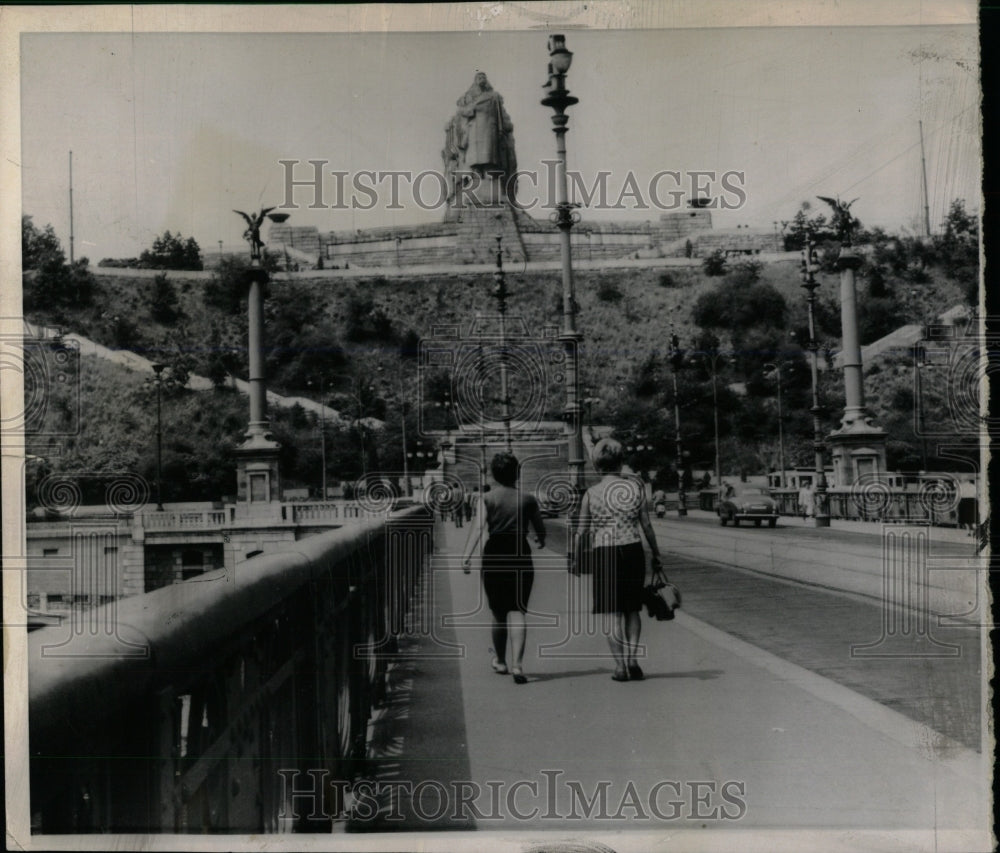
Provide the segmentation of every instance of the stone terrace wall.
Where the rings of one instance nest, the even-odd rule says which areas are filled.
[[[266,241],[273,252],[285,245],[305,254],[322,255],[325,267],[379,267],[491,263],[494,258],[496,233],[502,233],[505,260],[514,263],[525,261],[554,261],[560,257],[559,229],[548,218],[548,211],[535,211],[535,215],[506,207],[500,210],[468,208],[455,218],[446,222],[323,233],[311,226],[271,225]],[[754,232],[713,232],[710,210],[686,210],[662,214],[659,219],[640,222],[581,221],[570,233],[575,255],[583,261],[683,255],[688,238],[703,240],[710,234],[719,234],[719,240],[710,244],[741,251]],[[770,250],[772,246],[752,244],[750,250]],[[715,248],[706,248],[701,254],[709,254]]]
[[[728,254],[754,254],[778,252],[784,251],[779,236],[769,230],[759,229],[729,229],[700,233],[692,238],[695,256],[704,257],[720,250]]]

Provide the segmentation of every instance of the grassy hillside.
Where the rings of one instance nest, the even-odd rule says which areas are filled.
[[[478,316],[488,338],[496,330],[493,275],[473,272],[403,278],[273,279],[265,306],[269,388],[319,399],[322,379],[325,401],[352,416],[388,417],[391,427],[382,440],[381,455],[401,461],[398,415],[405,402],[411,448],[421,427],[451,426],[447,402],[442,375],[418,378],[415,355],[420,341],[427,346],[435,332],[448,332],[476,344],[471,332]],[[695,303],[723,282],[696,267],[664,269],[580,270],[575,275],[581,348],[581,386],[588,401],[587,420],[614,424],[622,437],[653,448],[636,460],[640,467],[667,467],[674,457],[672,378],[667,359],[672,324],[685,348],[701,333],[691,318]],[[222,380],[227,371],[245,377],[246,311],[236,265],[212,280],[172,277],[168,281],[97,274],[90,304],[61,310],[38,300],[28,319],[84,334],[108,346],[131,349],[186,370]],[[748,363],[722,369],[719,404],[724,468],[757,473],[776,463],[776,387],[761,371],[759,361],[784,355],[794,362],[785,379],[786,462],[810,459],[811,424],[808,378],[798,345],[805,339],[805,302],[796,261],[765,265],[756,275],[785,298],[782,320],[747,334],[744,346],[765,351],[736,353]],[[88,364],[86,429],[66,444],[59,467],[150,471],[150,404],[142,377],[115,373],[109,365]],[[217,496],[231,476],[232,448],[242,435],[245,399],[220,390],[212,394],[179,393],[168,405],[175,440],[170,452],[173,475],[201,497]],[[558,272],[521,272],[508,267],[508,327],[514,337],[522,328],[539,347],[540,380],[531,379],[514,357],[514,407],[532,404],[538,417],[557,419],[565,399],[556,331],[561,321],[561,279]],[[680,372],[681,420],[691,468],[710,467],[714,457],[711,385],[703,367]],[[931,322],[942,310],[962,301],[962,289],[934,268],[919,285],[899,277],[888,283],[894,322]],[[871,403],[878,422],[891,427],[895,459],[913,461],[916,445],[911,418],[900,417],[898,388],[907,378],[888,371],[869,381]],[[308,482],[318,466],[316,429],[300,414],[274,417],[286,429],[291,476]],[[836,274],[820,274],[819,332],[824,351],[839,350],[839,281]],[[842,402],[839,376],[832,370],[822,377],[827,429],[835,427]],[[359,437],[344,436],[335,471],[359,468]],[[858,280],[860,318],[864,328],[869,307],[885,312],[886,296],[870,297],[863,275]],[[487,410],[498,413],[495,365],[487,365]],[[533,382],[541,390],[533,404],[526,394]],[[720,329],[723,349],[731,347],[725,331]]]

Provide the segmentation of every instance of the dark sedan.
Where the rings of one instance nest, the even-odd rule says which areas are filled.
[[[768,527],[775,527],[778,516],[777,505],[766,489],[753,487],[746,487],[737,494],[723,499],[719,508],[720,523],[724,526],[730,521],[737,527],[742,520],[753,521],[758,528],[764,520],[768,521]]]

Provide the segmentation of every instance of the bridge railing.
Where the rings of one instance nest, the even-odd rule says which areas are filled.
[[[383,697],[387,670],[402,632],[423,564],[432,549],[432,517],[422,506],[381,519],[364,521],[296,542],[291,550],[264,554],[241,563],[232,572],[220,571],[88,611],[76,622],[43,628],[29,634],[30,764],[32,830],[41,833],[128,832],[238,832],[327,831],[343,808],[332,780],[350,781],[364,755],[368,719]],[[292,795],[312,786],[318,795],[313,807]]]
[[[834,519],[882,522],[925,522],[933,525],[952,526],[960,524],[960,502],[957,496],[936,495],[918,490],[887,488],[867,491],[861,489],[833,490],[828,491],[829,516]],[[794,516],[803,514],[797,489],[770,489],[769,493],[776,503],[779,515]],[[718,496],[717,490],[709,489],[699,491],[699,509],[716,511]],[[975,499],[961,499],[969,502],[969,522],[978,516]]]

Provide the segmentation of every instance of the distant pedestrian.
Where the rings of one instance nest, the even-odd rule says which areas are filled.
[[[594,447],[593,464],[602,479],[584,493],[579,514],[578,535],[588,536],[593,548],[593,614],[604,614],[604,628],[616,668],[612,678],[617,681],[643,680],[644,674],[636,659],[641,628],[640,613],[646,576],[646,560],[642,542],[643,535],[652,551],[652,573],[664,580],[658,544],[650,522],[642,483],[635,477],[622,475],[623,450],[620,442],[605,438]]]
[[[810,484],[804,482],[800,487],[798,493],[798,500],[800,516],[804,519],[814,516],[814,500],[815,496]]]
[[[527,681],[522,669],[526,635],[525,615],[533,584],[534,572],[527,535],[529,525],[534,529],[539,549],[545,545],[545,531],[538,502],[533,495],[521,493],[517,488],[520,466],[516,457],[509,453],[498,453],[491,461],[491,473],[497,485],[483,495],[464,550],[463,565],[468,574],[472,555],[487,531],[488,538],[482,550],[482,582],[493,618],[492,633],[494,656],[491,666],[497,674],[512,674],[515,683],[523,684]],[[508,671],[507,650],[508,636],[511,644],[512,660]]]

